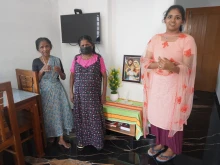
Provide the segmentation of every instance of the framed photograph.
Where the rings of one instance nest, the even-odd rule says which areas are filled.
[[[141,79],[141,73],[140,60],[141,56],[137,55],[124,55],[123,66],[122,81],[134,82],[135,83],[140,83]]]

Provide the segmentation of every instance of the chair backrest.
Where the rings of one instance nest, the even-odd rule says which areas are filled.
[[[11,84],[11,82],[7,82],[3,83],[0,83],[0,141],[1,139],[0,146],[0,152],[7,149],[7,151],[9,151],[8,148],[12,146],[13,146],[14,150],[9,152],[15,154],[16,162],[16,164],[21,165],[22,165],[26,162],[24,162],[24,157],[22,149],[21,141],[19,131],[14,102]],[[8,120],[8,124],[5,119],[5,115],[4,110],[8,111],[7,112]],[[7,101],[7,107],[5,110],[4,103],[4,98],[6,103]],[[9,127],[10,125],[10,129]]]
[[[16,74],[18,86],[18,89],[31,92],[38,93],[38,94],[40,93],[39,86],[39,81],[37,72],[32,71],[30,70],[16,69]]]
[[[46,145],[46,140],[44,132],[42,109],[42,106],[40,94],[39,82],[38,73],[30,70],[16,69],[16,78],[17,76],[18,89],[35,93],[39,94],[38,99],[38,105],[40,118],[42,131],[43,131],[44,141],[45,147]]]
[[[7,84],[0,84],[3,87],[0,87],[0,144],[2,144],[6,141],[8,140],[8,139],[11,135],[11,131],[9,129],[8,123],[6,121],[4,111],[4,106],[3,93],[6,92],[7,94],[7,96],[11,97],[9,96],[11,95],[7,93]],[[11,101],[10,99],[7,101]],[[10,90],[9,92],[10,93]]]
[[[12,136],[12,132],[14,131],[18,131],[18,127],[15,128],[14,126],[17,120],[16,119],[16,114],[15,110],[13,97],[12,92],[11,84],[10,82],[6,82],[4,83],[0,83],[0,146],[1,150],[2,148],[1,144],[2,145]],[[6,120],[4,110],[4,102],[3,98],[4,99],[6,99],[8,103],[7,106],[8,107],[7,110],[8,118],[9,116],[9,123],[6,122]],[[15,123],[11,123],[10,121],[12,121]],[[4,97],[4,91],[5,93],[5,98]],[[10,126],[11,129],[9,129],[9,124]]]

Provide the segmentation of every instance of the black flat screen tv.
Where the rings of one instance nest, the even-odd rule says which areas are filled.
[[[83,35],[89,35],[92,39],[94,43],[100,43],[100,13],[89,13],[87,14],[80,14],[66,15],[62,15],[60,16],[61,22],[61,29],[62,39],[62,43],[77,43],[78,39]]]

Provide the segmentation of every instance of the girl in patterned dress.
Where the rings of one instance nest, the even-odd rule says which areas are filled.
[[[50,52],[52,48],[52,45],[50,40],[46,38],[38,38],[36,41],[36,49],[40,52],[42,56],[33,60],[32,69],[33,71],[37,71],[39,76],[40,86],[40,94],[41,94],[43,114],[46,137],[52,142],[54,141],[54,137],[59,137],[58,144],[64,146],[66,149],[71,147],[70,143],[65,142],[63,138],[63,133],[69,134],[73,127],[73,115],[71,109],[66,92],[59,79],[65,80],[66,76],[64,72],[62,64],[60,59],[54,56],[50,55]]]
[[[161,162],[165,162],[173,158],[182,151],[183,129],[183,125],[186,124],[192,109],[194,85],[196,70],[196,61],[197,49],[193,37],[187,34],[181,33],[181,26],[185,20],[185,12],[183,7],[178,5],[174,5],[169,8],[165,14],[164,19],[166,26],[166,32],[164,33],[155,35],[149,42],[144,56],[142,59],[142,78],[144,86],[144,105],[143,109],[144,115],[144,131],[145,135],[148,134],[147,121],[151,122],[151,128],[152,134],[156,135],[156,143],[157,145],[148,150],[148,155],[153,156],[159,155],[156,159]],[[165,152],[164,146],[169,147]]]
[[[85,35],[81,37],[78,41],[80,48],[81,54],[76,55],[72,62],[70,78],[70,98],[74,105],[74,124],[76,132],[78,143],[77,147],[82,148],[88,145],[92,145],[99,150],[103,148],[104,143],[105,127],[105,120],[103,114],[103,105],[106,100],[106,96],[107,80],[106,69],[103,58],[95,52],[95,46],[90,36]]]

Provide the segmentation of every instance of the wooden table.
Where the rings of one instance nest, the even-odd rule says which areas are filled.
[[[18,111],[25,109],[32,113],[32,121],[34,137],[35,144],[36,146],[37,156],[40,157],[44,156],[44,149],[43,144],[41,131],[40,126],[39,111],[38,104],[39,94],[34,93],[16,89],[12,89],[15,106],[15,110]],[[4,95],[4,105],[6,109],[7,107],[7,99]]]

